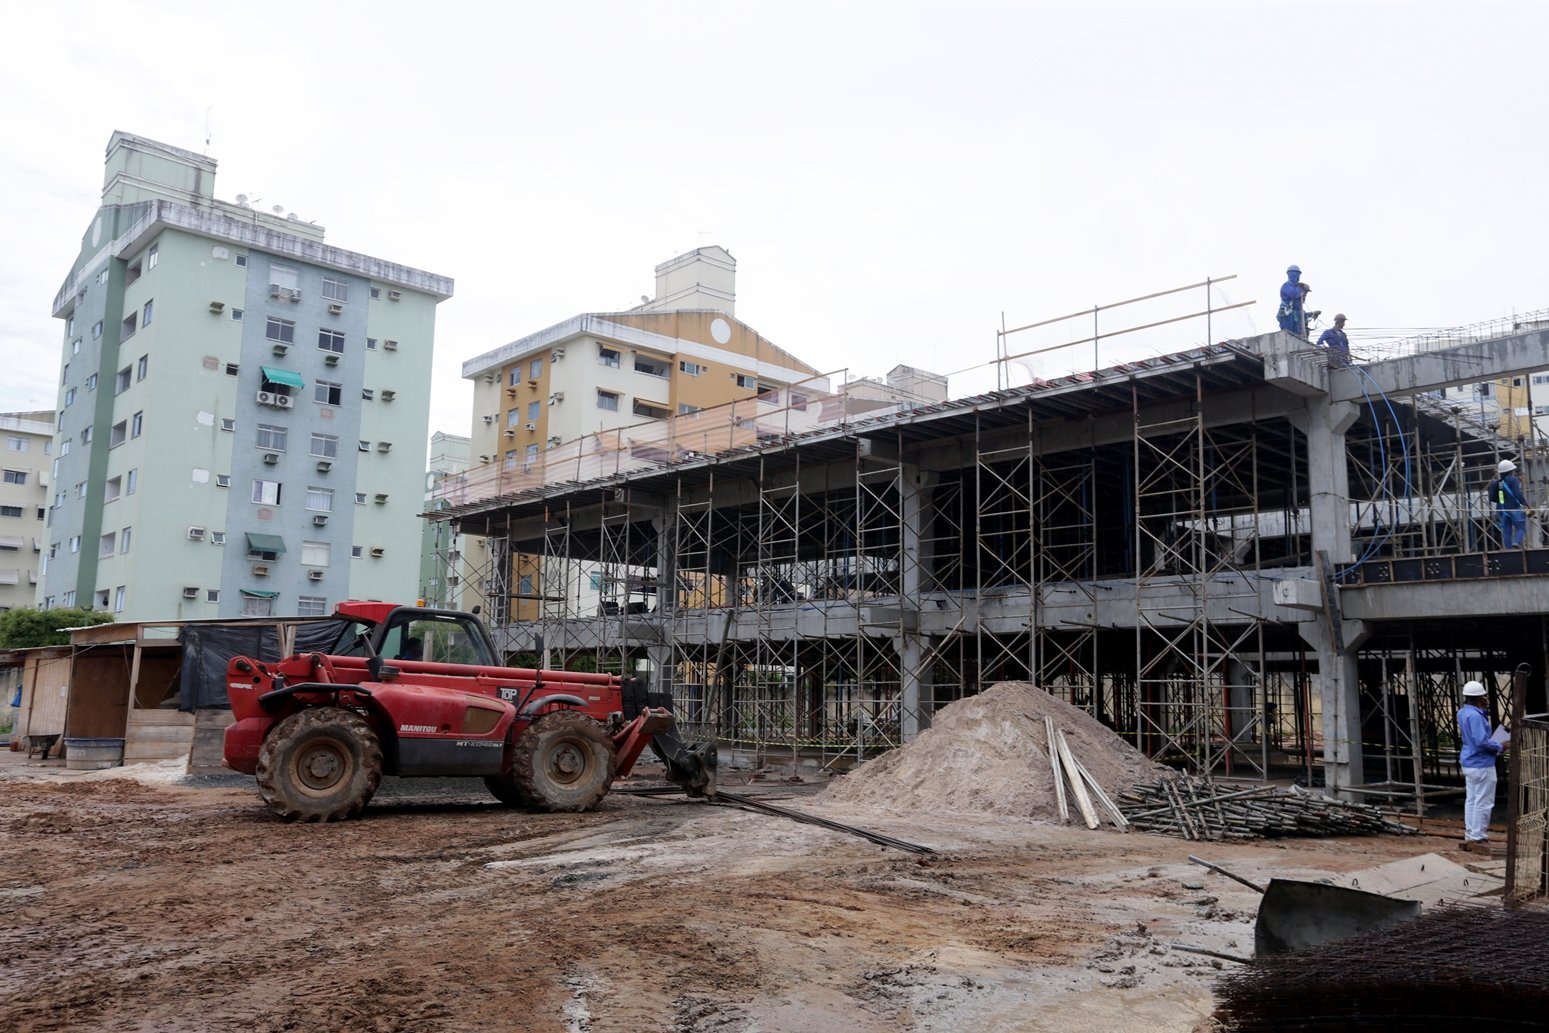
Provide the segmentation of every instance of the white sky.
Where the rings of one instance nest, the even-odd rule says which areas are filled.
[[[1224,275],[1240,276],[1214,293],[1215,304],[1260,303],[1213,326],[1215,339],[1268,331],[1286,263],[1299,262],[1314,290],[1309,308],[1347,311],[1356,341],[1549,307],[1542,228],[1549,225],[1547,3],[1223,3],[715,2],[330,3],[88,2],[12,5],[0,78],[0,193],[7,201],[0,240],[0,412],[54,406],[62,328],[48,312],[100,197],[102,152],[117,128],[217,158],[219,197],[246,194],[327,226],[329,243],[454,277],[457,296],[439,307],[430,429],[468,434],[471,387],[458,376],[461,361],[581,312],[627,308],[654,290],[653,266],[701,244],[722,244],[738,259],[737,316],[817,368],[878,376],[899,362],[951,374],[953,396],[995,387],[996,329]],[[1190,323],[1105,346],[1102,363],[1202,344],[1204,325]],[[1109,330],[1199,309],[1204,291],[1103,316]],[[1089,345],[1038,367],[1046,377],[1092,367]],[[1068,340],[1088,334],[1090,319],[1057,330]]]

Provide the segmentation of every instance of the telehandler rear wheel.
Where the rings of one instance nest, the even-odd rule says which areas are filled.
[[[521,734],[513,749],[511,782],[527,803],[548,811],[582,811],[594,807],[607,792],[615,775],[617,758],[607,734],[598,722],[580,712],[560,710],[540,717]]]
[[[365,807],[381,783],[383,758],[379,740],[369,724],[357,714],[335,707],[319,707],[299,711],[280,722],[266,739],[260,751],[256,773],[261,796],[273,811],[287,820],[326,822],[352,817]]]

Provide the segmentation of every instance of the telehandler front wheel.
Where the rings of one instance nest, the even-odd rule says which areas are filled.
[[[260,751],[256,773],[261,797],[273,811],[288,821],[328,822],[357,815],[377,791],[382,776],[383,758],[380,742],[369,724],[357,714],[333,706],[304,709],[284,719],[271,731]]]
[[[560,710],[541,716],[521,734],[513,748],[511,782],[525,802],[548,811],[584,811],[596,806],[610,787],[616,772],[617,756],[603,727],[587,715],[574,711]]]

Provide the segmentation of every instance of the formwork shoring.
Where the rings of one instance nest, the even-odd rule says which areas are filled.
[[[799,448],[766,450],[752,469],[719,469],[570,492],[548,504],[542,539],[492,540],[491,556],[537,552],[534,574],[509,587],[511,614],[537,609],[513,628],[512,646],[533,662],[651,675],[674,699],[690,734],[710,734],[760,757],[827,766],[847,763],[912,739],[940,706],[1001,680],[1028,680],[1087,710],[1145,751],[1198,770],[1254,778],[1291,767],[1315,780],[1322,730],[1315,670],[1296,628],[1265,615],[1264,586],[1281,570],[1304,570],[1311,562],[1308,467],[1302,436],[1283,415],[1255,413],[1252,392],[1242,419],[1209,420],[1213,400],[1198,373],[1186,391],[1161,403],[1133,397],[1130,433],[1074,440],[1065,425],[1057,441],[1029,405],[1023,430],[981,419],[930,446],[875,432],[811,456]],[[1420,559],[1497,546],[1475,499],[1500,448],[1435,412],[1365,405],[1347,437],[1354,554]],[[1364,746],[1374,781],[1415,788],[1457,777],[1451,729],[1462,681],[1501,669],[1502,658],[1469,646],[1462,633],[1397,643],[1391,633],[1363,654]],[[927,448],[958,458],[917,462]],[[574,528],[584,514],[600,514],[581,535]],[[474,577],[498,587],[493,568]],[[1127,615],[1109,600],[1133,598]]]

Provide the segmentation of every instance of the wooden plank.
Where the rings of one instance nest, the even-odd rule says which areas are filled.
[[[129,716],[128,727],[170,727],[193,728],[196,724],[194,714],[175,711],[145,710],[131,710]]]
[[[1100,805],[1107,813],[1115,826],[1120,829],[1127,831],[1129,827],[1129,823],[1120,810],[1098,782],[1084,766],[1078,758],[1073,758],[1078,772],[1085,781]]]
[[[127,742],[180,742],[186,744],[191,741],[195,733],[193,727],[163,726],[142,726],[129,728],[125,737]]]
[[[1045,716],[1045,721],[1048,744],[1048,754],[1052,769],[1058,812],[1062,823],[1069,821],[1069,809],[1064,787],[1064,781],[1059,758],[1057,734],[1051,717]]]
[[[186,744],[163,742],[153,742],[151,743],[126,743],[124,751],[124,761],[131,762],[168,760],[184,760],[187,756]]]
[[[1088,828],[1096,829],[1100,823],[1094,808],[1077,771],[1076,763],[1070,751],[1062,731],[1056,729],[1056,735],[1062,765],[1070,777],[1070,783],[1079,809]]]

